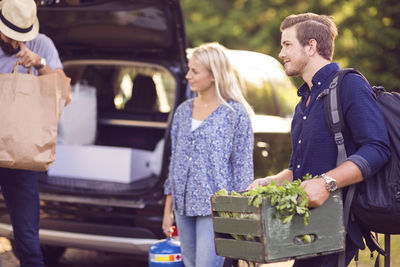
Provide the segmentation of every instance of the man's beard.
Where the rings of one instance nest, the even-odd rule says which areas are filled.
[[[293,77],[297,76],[301,76],[303,71],[307,65],[307,62],[303,60],[292,63],[292,68],[288,69],[285,69],[285,72],[288,76]]]
[[[3,51],[3,52],[9,56],[11,56],[19,52],[20,50],[19,44],[15,49],[12,45],[12,44],[6,42],[2,39],[0,37],[0,46]]]

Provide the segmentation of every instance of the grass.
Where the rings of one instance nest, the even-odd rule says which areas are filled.
[[[359,257],[358,266],[354,260],[350,263],[348,267],[369,267],[374,266],[376,257],[378,252],[374,252],[372,260],[370,257],[370,252],[368,248],[364,250],[359,250]],[[400,235],[391,235],[391,248],[390,267],[400,267]],[[287,262],[274,263],[266,264],[261,264],[255,266],[259,267],[290,267],[293,265],[293,261],[289,261]],[[384,235],[379,234],[378,239],[383,249],[384,247]],[[384,260],[382,256],[380,258],[380,267],[384,267]],[[243,262],[239,262],[239,267],[248,267],[248,265]]]
[[[390,267],[400,267],[400,235],[391,235],[391,255],[390,260],[391,262]],[[374,252],[374,257],[372,260],[370,257],[370,252],[368,248],[364,250],[360,250],[359,255],[358,267],[369,267],[374,266],[377,253],[378,252]],[[294,261],[288,261],[290,262],[285,262],[273,264],[263,264],[257,266],[259,267],[291,267]],[[378,235],[379,242],[383,248],[384,242],[384,235]],[[356,263],[354,260],[350,263],[349,267],[357,267]],[[383,257],[380,257],[380,266],[383,267],[384,263]],[[239,267],[247,267],[247,265],[243,264]]]
[[[392,235],[391,238],[391,249],[390,266],[393,267],[400,267],[400,235]],[[359,255],[359,259],[358,266],[361,267],[367,267],[374,266],[377,253],[378,252],[374,252],[374,257],[372,260],[370,257],[370,252],[368,248],[364,249],[366,250],[360,250]],[[384,235],[380,234],[378,238],[380,243],[383,248],[384,246]],[[350,263],[349,267],[355,267],[357,266],[355,261],[354,260]],[[383,257],[380,257],[380,266],[384,266],[384,262]]]

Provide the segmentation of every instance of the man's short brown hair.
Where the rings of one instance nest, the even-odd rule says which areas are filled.
[[[317,50],[319,54],[324,58],[331,61],[333,56],[334,48],[334,41],[338,34],[337,28],[335,24],[330,16],[314,14],[315,13],[302,13],[304,14],[291,15],[285,18],[281,24],[280,30],[282,31],[293,26],[297,27],[296,28],[296,36],[298,40],[303,47],[308,44],[311,39],[315,39],[317,42]]]

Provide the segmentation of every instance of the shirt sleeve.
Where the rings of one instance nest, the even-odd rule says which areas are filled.
[[[42,45],[38,54],[42,57],[46,58],[47,64],[53,69],[63,68],[58,52],[52,40],[48,37],[44,35],[41,35],[41,38],[43,38],[43,45]]]
[[[39,33],[36,38],[31,41],[29,41],[25,43],[28,48],[29,49],[40,56],[41,57],[45,58],[46,60],[47,65],[54,70],[57,69],[62,69],[63,67],[57,50],[53,42],[50,38],[43,34]],[[35,75],[39,75],[39,72],[35,69],[33,69],[35,74]],[[20,68],[24,68],[21,65]]]
[[[249,117],[243,108],[240,112],[237,124],[235,128],[233,144],[233,150],[231,155],[231,159],[233,172],[233,189],[236,191],[240,191],[245,190],[254,179],[253,153],[254,145],[254,136],[252,128],[251,121]]]
[[[293,153],[290,158],[288,168],[286,169],[290,170],[293,170]]]
[[[172,194],[172,186],[171,182],[173,170],[173,164],[175,153],[175,146],[177,137],[177,133],[179,116],[178,112],[176,112],[173,118],[171,129],[171,155],[169,167],[169,173],[167,178],[164,184],[164,195],[168,195]]]
[[[292,132],[291,133],[291,148],[292,154],[291,154],[289,162],[288,167],[289,170],[293,170],[293,164],[294,166],[293,160],[294,162],[293,153],[293,145],[295,141],[293,138],[294,138]],[[291,129],[293,129],[295,124],[295,114],[299,111],[297,111],[300,107],[300,101],[296,106],[295,110],[291,124]]]
[[[341,101],[343,108],[346,124],[350,131],[351,136],[356,144],[356,152],[348,158],[359,167],[365,179],[371,176],[387,162],[390,156],[389,140],[384,118],[370,86],[361,76],[354,74],[349,74],[344,77],[341,89]]]

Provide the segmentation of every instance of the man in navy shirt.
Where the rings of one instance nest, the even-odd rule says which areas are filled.
[[[265,185],[276,179],[279,185],[288,180],[300,179],[308,173],[319,178],[301,182],[309,198],[309,207],[320,207],[327,199],[331,192],[368,179],[388,161],[390,154],[388,136],[383,117],[373,95],[373,91],[360,75],[350,74],[345,76],[342,82],[340,99],[344,116],[345,128],[343,132],[348,159],[342,164],[336,167],[337,151],[337,146],[325,120],[323,104],[323,99],[319,100],[317,96],[328,87],[334,75],[340,68],[337,63],[332,63],[334,41],[337,35],[337,27],[329,16],[306,13],[288,16],[281,24],[281,43],[282,47],[279,57],[283,59],[286,72],[288,76],[301,76],[305,82],[298,90],[298,94],[301,98],[296,108],[292,123],[291,133],[292,141],[292,155],[290,161],[289,168],[275,175],[255,180],[250,187],[257,185]],[[358,248],[365,249],[361,233],[355,221],[350,220],[347,230],[346,247],[346,266],[350,263]],[[301,260],[296,260],[294,266],[337,266],[338,260],[338,253]]]

